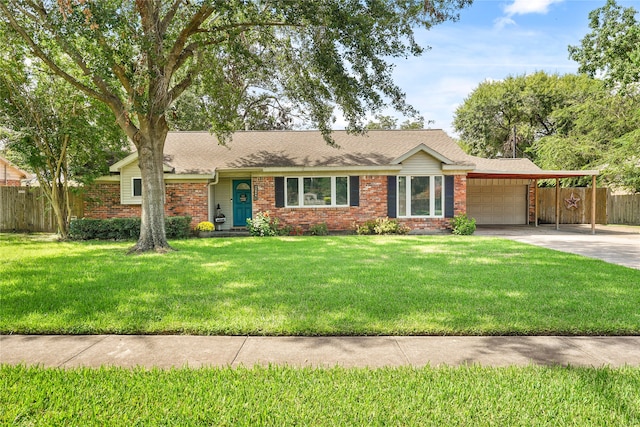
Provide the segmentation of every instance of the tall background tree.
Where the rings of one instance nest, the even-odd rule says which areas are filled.
[[[538,72],[530,75],[510,76],[500,81],[486,81],[480,84],[465,100],[455,113],[453,123],[464,147],[469,153],[483,157],[527,157],[536,162],[537,156],[531,145],[539,139],[556,133],[561,124],[553,113],[572,105],[584,103],[593,91],[601,90],[601,85],[596,81],[585,76],[548,74],[544,72]]]
[[[636,17],[639,12],[632,7],[625,8],[618,5],[615,0],[607,0],[606,5],[589,13],[589,26],[592,31],[581,40],[580,46],[569,46],[569,57],[580,64],[579,71],[592,77],[602,77],[609,87],[617,88],[623,92],[629,91],[638,95],[640,80],[640,24]]]
[[[248,93],[245,82],[261,82],[261,90],[272,95],[300,113],[323,133],[328,142],[336,107],[348,121],[348,130],[363,130],[366,113],[391,106],[410,117],[416,113],[405,101],[404,95],[392,79],[388,58],[418,55],[423,51],[414,38],[414,27],[426,27],[457,18],[457,11],[472,0],[408,0],[400,2],[389,0],[328,0],[318,1],[296,0],[249,1],[243,0],[104,0],[93,2],[78,0],[1,0],[0,16],[29,46],[31,53],[78,90],[106,104],[115,116],[118,123],[136,147],[142,180],[142,212],[140,237],[133,251],[169,250],[164,227],[163,147],[169,127],[167,116],[176,100],[200,77],[206,84],[207,93],[216,104],[211,113],[211,129],[225,142],[237,123],[238,112]]]
[[[460,143],[469,153],[486,157],[528,157],[544,169],[600,169],[600,183],[633,191],[640,192],[640,23],[636,20],[637,12],[634,8],[622,8],[613,0],[608,0],[606,5],[591,12],[589,16],[591,32],[582,39],[580,46],[569,46],[569,56],[579,63],[579,75],[549,75],[541,71],[532,75],[510,76],[503,80],[481,83],[455,112],[454,127],[460,135]]]
[[[79,92],[47,69],[42,70],[38,60],[28,60],[20,54],[20,39],[0,47],[0,136],[5,143],[5,150],[16,162],[35,172],[40,186],[50,203],[57,226],[57,232],[61,239],[67,239],[71,212],[70,205],[70,186],[89,182],[97,176],[108,172],[107,164],[124,155],[127,144],[126,138],[115,122],[112,114],[105,105]]]
[[[613,91],[601,80],[582,75],[548,75],[542,71],[534,74],[510,77],[502,81],[481,83],[455,112],[454,125],[460,136],[460,143],[467,152],[484,157],[512,157],[516,148],[515,157],[527,157],[544,169],[596,169],[601,171],[599,183],[639,191],[640,176],[639,161],[640,97]],[[580,180],[574,180],[573,184],[585,184]]]
[[[424,117],[420,116],[417,116],[412,119],[405,119],[398,127],[398,119],[392,116],[384,115],[375,115],[374,120],[370,120],[365,126],[365,129],[370,130],[387,130],[400,129],[404,130],[415,129],[424,129],[425,123]],[[432,124],[434,122],[429,119],[428,124]]]
[[[638,11],[632,7],[625,8],[618,5],[615,0],[607,0],[605,6],[594,10],[589,15],[591,32],[582,39],[580,46],[569,46],[569,56],[580,64],[579,71],[593,77],[601,77],[607,86],[617,98],[612,100],[610,107],[604,113],[611,111],[615,114],[605,114],[610,119],[603,119],[600,111],[594,111],[592,123],[585,123],[590,130],[589,135],[599,142],[604,137],[608,142],[603,172],[608,179],[636,192],[640,192],[640,23],[638,19]],[[620,115],[620,111],[630,111],[630,114]],[[615,130],[606,135],[606,129]],[[594,127],[597,122],[602,125]]]

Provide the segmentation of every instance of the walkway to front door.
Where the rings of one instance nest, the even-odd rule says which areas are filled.
[[[233,226],[236,227],[246,226],[246,220],[252,217],[251,180],[233,180]]]

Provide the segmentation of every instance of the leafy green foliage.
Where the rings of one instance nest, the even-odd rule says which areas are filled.
[[[474,218],[470,218],[465,214],[459,214],[454,217],[451,222],[452,232],[455,235],[471,235],[475,232],[476,228],[476,221]]]
[[[543,169],[594,169],[602,171],[599,184],[640,190],[637,184],[640,179],[640,141],[637,131],[640,126],[640,97],[627,94],[612,92],[599,80],[583,75],[548,75],[542,71],[531,75],[509,77],[503,81],[481,83],[455,112],[454,125],[461,138],[460,143],[468,153],[484,157],[512,157],[514,145],[517,157],[526,156]],[[586,185],[590,183],[579,179],[568,184]]]
[[[91,240],[95,239],[104,240],[130,240],[137,239],[140,233],[141,222],[140,218],[126,218],[92,219],[83,218],[70,221],[70,237],[74,240]],[[183,239],[188,237],[190,233],[190,226],[191,218],[187,216],[182,217],[166,217],[165,222],[166,234],[172,238],[177,239]]]
[[[397,2],[343,0],[213,1],[170,2],[103,0],[97,3],[78,0],[35,3],[21,0],[0,1],[0,21],[12,36],[19,37],[30,47],[30,56],[40,58],[43,64],[83,93],[106,104],[113,113],[118,124],[136,146],[144,189],[142,200],[143,229],[134,251],[164,251],[169,248],[161,224],[164,215],[162,191],[162,152],[169,126],[167,117],[176,101],[197,81],[215,107],[208,110],[211,129],[224,143],[237,126],[240,114],[249,101],[264,96],[277,100],[322,132],[327,142],[332,143],[330,134],[336,108],[341,110],[349,130],[362,131],[368,111],[380,111],[389,106],[409,116],[416,113],[392,78],[391,58],[419,55],[424,50],[414,38],[414,27],[426,28],[458,17],[458,10],[470,4],[472,0],[442,0],[435,2],[412,0]]]
[[[4,142],[9,156],[18,164],[35,173],[39,184],[51,204],[59,235],[63,239],[67,237],[70,217],[69,203],[70,199],[70,183],[89,183],[96,177],[108,173],[108,164],[124,156],[128,145],[124,135],[113,119],[113,115],[105,105],[76,91],[73,87],[57,76],[42,70],[42,63],[36,59],[27,61],[25,53],[26,47],[21,40],[9,37],[0,46],[0,140]],[[4,31],[0,21],[0,35]]]
[[[370,130],[389,130],[398,129],[398,119],[392,116],[380,115],[375,115],[375,121],[371,120],[365,125],[365,129]],[[415,129],[424,129],[425,121],[423,116],[416,116],[413,120],[407,119],[400,124],[399,128],[404,130]],[[429,124],[434,123],[430,119]]]
[[[580,63],[579,72],[594,77],[602,76],[609,87],[617,87],[624,92],[628,92],[637,95],[640,88],[640,23],[636,18],[637,12],[633,7],[625,8],[618,5],[615,0],[607,0],[605,6],[592,11],[589,15],[589,26],[592,31],[583,38],[580,46],[569,46],[570,58]]]
[[[397,220],[387,218],[378,218],[374,220],[367,220],[364,224],[355,226],[356,233],[360,235],[375,235],[398,234],[407,234],[410,230],[410,228],[399,224]]]
[[[270,211],[256,213],[255,219],[247,218],[247,228],[252,236],[262,237],[269,236],[276,236],[280,234],[279,227],[279,219],[270,215]]]
[[[317,223],[319,224],[314,224],[309,227],[309,232],[311,235],[318,236],[324,236],[328,235],[328,227],[326,223]]]
[[[536,153],[531,148],[534,142],[541,137],[556,134],[558,126],[566,125],[557,121],[553,115],[559,109],[584,102],[599,86],[598,82],[585,76],[565,75],[549,75],[543,72],[538,72],[530,75],[510,76],[502,81],[485,81],[478,86],[455,112],[454,127],[460,134],[462,146],[471,154],[489,158],[502,157],[528,157],[536,162]],[[515,156],[513,150],[514,144],[516,149]]]

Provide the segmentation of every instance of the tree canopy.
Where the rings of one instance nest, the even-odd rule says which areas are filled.
[[[0,139],[4,140],[6,154],[11,157],[19,164],[35,173],[40,186],[49,200],[56,220],[58,234],[63,240],[67,237],[70,217],[69,194],[70,183],[87,183],[97,176],[107,174],[108,164],[124,156],[128,144],[122,131],[116,124],[111,111],[103,104],[77,91],[62,79],[41,66],[37,59],[27,61],[20,51],[20,40],[13,41],[0,47]]]
[[[640,125],[640,98],[613,92],[600,80],[583,75],[548,75],[542,71],[531,75],[511,76],[502,81],[482,82],[455,112],[454,125],[460,136],[460,142],[467,152],[483,157],[513,157],[513,146],[517,157],[527,157],[543,169],[598,169],[602,171],[601,182],[640,191],[640,171],[638,167],[640,144],[638,132]]]
[[[580,46],[569,46],[569,57],[580,64],[579,71],[593,77],[602,77],[609,86],[618,86],[623,92],[629,90],[637,93],[640,82],[640,23],[636,18],[637,12],[633,7],[625,8],[618,5],[615,0],[608,0],[604,7],[593,10],[589,15],[589,26],[592,31],[583,38]]]
[[[370,130],[378,130],[409,129],[424,129],[425,122],[424,117],[420,116],[415,117],[413,119],[406,119],[398,126],[399,119],[395,117],[386,115],[379,115],[374,116],[374,120],[370,120],[365,126],[365,129]],[[432,121],[428,121],[429,124],[433,123]]]
[[[223,139],[234,129],[239,109],[248,94],[247,85],[256,88],[256,93],[272,94],[302,115],[329,139],[336,107],[346,119],[350,130],[363,130],[366,113],[390,106],[409,116],[416,114],[392,79],[390,59],[422,54],[423,49],[414,39],[414,28],[431,26],[449,20],[455,20],[459,9],[469,4],[472,0],[375,0],[364,2],[357,0],[274,0],[270,1],[252,0],[103,0],[96,2],[77,0],[1,0],[0,18],[28,44],[30,52],[78,90],[106,104],[115,116],[118,123],[135,145],[142,178],[142,225],[136,251],[169,249],[164,228],[163,148],[168,128],[167,115],[174,103],[199,78],[206,83],[206,92],[216,104],[211,110],[211,129]]]

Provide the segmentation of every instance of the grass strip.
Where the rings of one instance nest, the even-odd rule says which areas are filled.
[[[154,370],[112,368],[67,370],[0,365],[0,425],[76,425],[80,426],[191,425],[239,426],[268,425],[389,425],[452,426],[459,425],[532,426],[625,426],[640,425],[640,368],[511,367],[507,368],[465,367],[362,369],[297,369],[282,367],[239,369],[221,368]]]
[[[98,242],[52,242],[11,235],[0,235],[0,252],[4,253],[0,269],[0,333],[49,334],[126,334],[319,335],[533,335],[556,334],[579,335],[631,335],[640,333],[640,270],[506,240],[471,236],[358,236],[198,239],[171,242],[178,251],[167,254],[125,255],[130,243]]]

